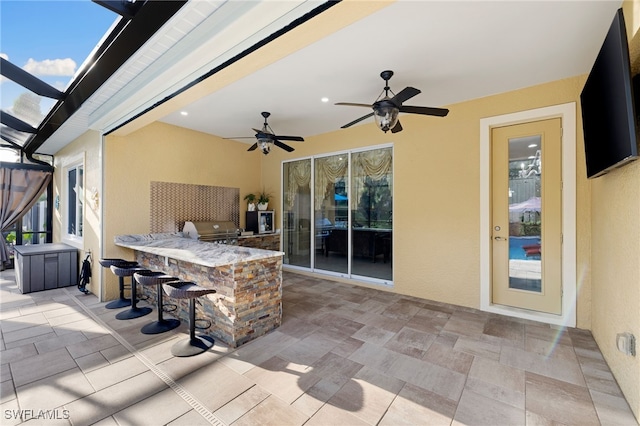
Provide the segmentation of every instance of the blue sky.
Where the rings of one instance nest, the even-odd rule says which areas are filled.
[[[0,0],[0,55],[14,64],[25,69],[60,90],[64,90],[75,73],[87,57],[118,17],[116,14],[88,0],[73,0],[69,1],[47,0],[42,1],[28,0]],[[4,78],[0,86],[1,96],[1,105],[3,109],[11,109],[15,97],[27,90]],[[53,102],[42,98],[41,105],[44,114]]]

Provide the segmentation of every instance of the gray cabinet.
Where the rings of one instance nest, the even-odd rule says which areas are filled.
[[[21,246],[15,246],[15,268],[16,282],[21,293],[27,293],[52,289],[69,286],[76,286],[78,282],[78,250],[70,245],[59,243],[45,244]]]

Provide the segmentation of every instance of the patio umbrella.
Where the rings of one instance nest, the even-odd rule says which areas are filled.
[[[541,201],[540,197],[532,197],[525,201],[519,203],[509,204],[509,211],[518,213],[535,211],[534,212],[541,212]]]

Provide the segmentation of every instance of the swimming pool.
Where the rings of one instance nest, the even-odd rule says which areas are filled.
[[[527,245],[540,244],[540,236],[528,236],[526,237],[509,237],[509,259],[526,260],[540,260],[540,254],[527,256],[524,249],[522,247]]]

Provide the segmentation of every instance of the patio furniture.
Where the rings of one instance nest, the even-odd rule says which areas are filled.
[[[163,318],[163,312],[166,306],[171,306],[175,309],[177,305],[163,304],[163,295],[162,284],[167,282],[178,281],[178,278],[164,273],[160,271],[141,271],[134,273],[134,280],[144,286],[155,285],[157,294],[157,305],[158,317],[157,321],[152,322],[142,327],[141,332],[144,334],[158,334],[177,328],[180,324],[180,320],[171,318],[167,319]]]
[[[125,287],[124,282],[124,277],[119,277],[119,299],[112,301],[105,305],[105,308],[110,309],[117,309],[130,306],[132,301],[124,296]],[[99,260],[100,265],[105,268],[109,268],[113,265],[117,265],[125,267],[135,267],[139,266],[137,262],[133,261],[128,261],[124,259],[116,258],[104,258]]]
[[[137,307],[137,284],[133,277],[136,272],[147,271],[147,270],[138,266],[132,266],[124,265],[126,266],[115,264],[117,265],[111,265],[111,271],[117,276],[124,281],[124,277],[130,277],[131,281],[131,308],[127,310],[120,312],[116,315],[116,319],[122,320],[126,320],[140,317],[151,313],[152,309],[148,307],[141,308]]]
[[[180,341],[174,344],[171,349],[172,355],[179,357],[186,357],[196,355],[205,352],[213,346],[214,342],[212,338],[208,336],[195,336],[195,304],[196,298],[209,294],[216,293],[216,290],[199,286],[193,282],[179,281],[162,283],[162,286],[165,292],[169,297],[177,299],[189,299],[189,338]]]

